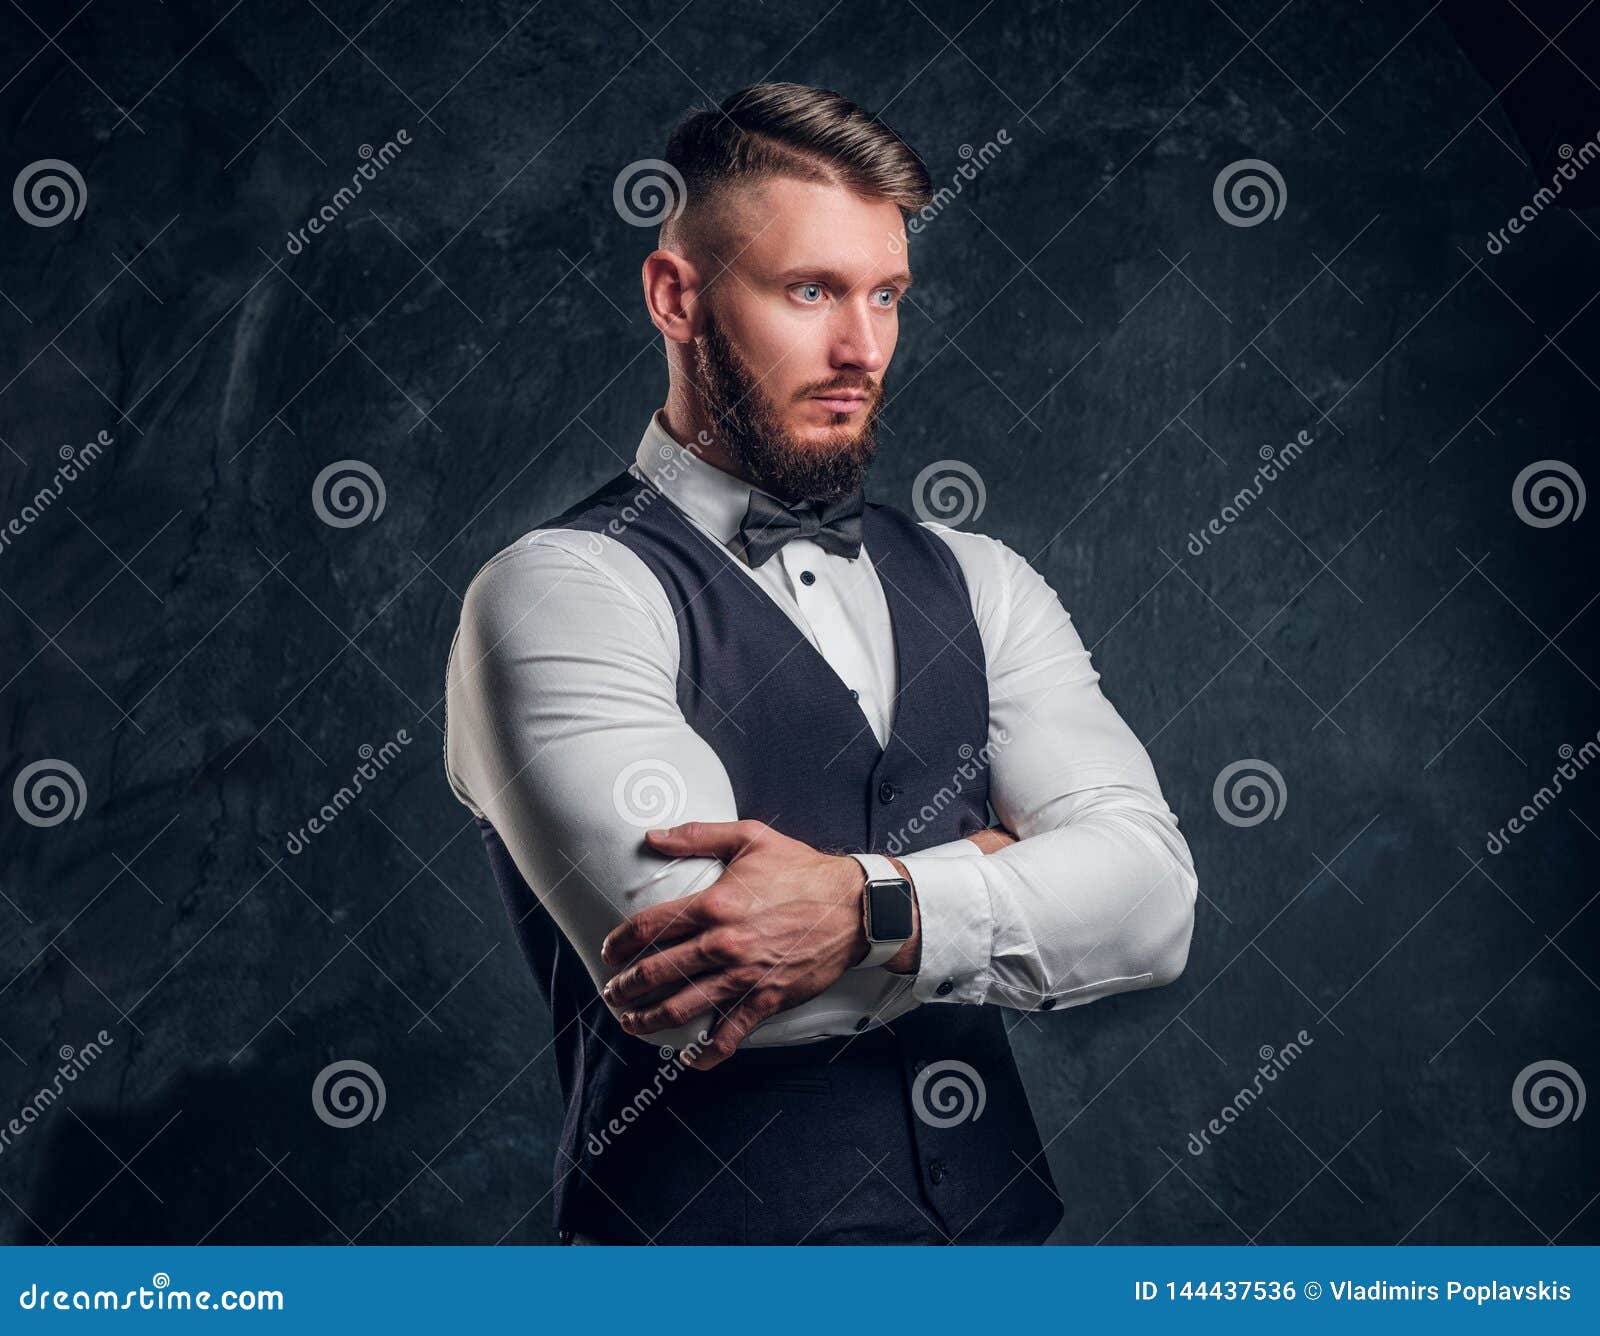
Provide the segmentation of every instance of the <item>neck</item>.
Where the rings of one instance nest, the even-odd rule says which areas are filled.
[[[690,450],[707,463],[753,486],[758,485],[742,472],[738,464],[715,437],[709,421],[701,410],[696,397],[688,386],[675,382],[669,389],[667,400],[661,411],[662,422],[669,434],[683,447]]]

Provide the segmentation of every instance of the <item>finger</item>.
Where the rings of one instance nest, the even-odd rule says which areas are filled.
[[[682,987],[665,1000],[643,1007],[624,1011],[617,1017],[621,1026],[628,1034],[643,1035],[667,1028],[679,1027],[723,1003],[744,999],[749,985],[729,972],[702,975],[685,982]]]
[[[704,891],[649,907],[627,918],[610,932],[602,943],[601,960],[614,967],[630,962],[652,943],[662,944],[683,939],[703,930],[712,922],[701,899]]]
[[[701,932],[685,941],[654,954],[649,954],[613,977],[602,989],[603,1000],[613,1005],[636,1001],[662,986],[688,980],[729,963],[715,947],[716,939],[712,932]]]
[[[701,1071],[708,1070],[730,1057],[751,1031],[764,1020],[778,1011],[782,998],[781,989],[771,988],[761,990],[728,1011],[713,1032],[708,1043],[686,1047],[681,1056],[685,1064]]]
[[[766,827],[765,823],[751,820],[728,822],[691,821],[670,827],[646,831],[646,838],[652,849],[665,854],[684,856],[695,854],[718,857],[727,862],[741,855]]]

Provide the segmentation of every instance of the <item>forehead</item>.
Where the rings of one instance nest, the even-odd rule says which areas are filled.
[[[727,234],[733,253],[728,258],[734,267],[770,274],[814,266],[869,281],[908,270],[905,229],[900,209],[892,200],[863,198],[843,186],[775,176],[737,193]]]

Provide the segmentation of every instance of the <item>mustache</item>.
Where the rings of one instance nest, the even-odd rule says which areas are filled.
[[[860,391],[876,397],[881,393],[881,383],[866,377],[858,377],[807,387],[801,391],[798,397],[805,398],[816,397],[839,391]]]

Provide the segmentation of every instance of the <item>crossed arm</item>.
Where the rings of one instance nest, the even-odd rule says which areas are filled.
[[[884,1002],[882,970],[849,968],[867,951],[859,917],[863,873],[854,859],[816,850],[755,822],[741,822],[721,762],[676,706],[676,623],[654,577],[623,544],[545,530],[488,564],[469,587],[447,677],[447,770],[459,798],[495,824],[523,875],[577,952],[621,1025],[647,1042],[695,1046],[695,1065],[714,1066],[740,1043],[794,1043],[843,1032]],[[997,1004],[1021,1008],[1068,1007],[1175,979],[1186,962],[1197,889],[1192,860],[1142,745],[1102,694],[1089,655],[1056,595],[1024,559],[996,540],[932,525],[962,562],[985,650],[990,690],[990,799],[1003,831],[905,854],[897,861],[914,886],[916,934],[889,967],[909,984],[908,1004]],[[669,791],[663,820],[646,820],[632,788]],[[644,827],[686,820],[667,838],[644,834]]]

